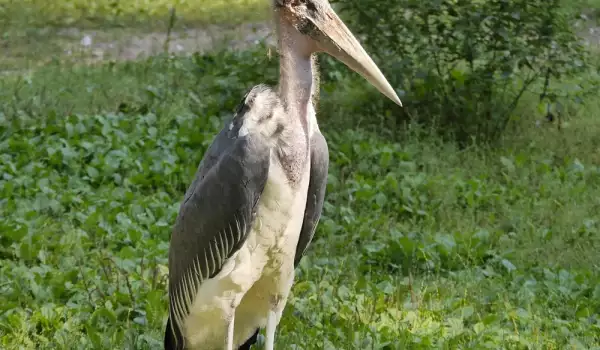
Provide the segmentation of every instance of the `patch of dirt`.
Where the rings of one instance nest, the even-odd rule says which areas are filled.
[[[105,60],[132,60],[158,54],[164,52],[167,39],[167,31],[157,32],[136,32],[131,29],[121,29],[105,31],[83,31],[76,28],[61,29],[55,33],[56,41],[62,49],[62,54],[67,57],[75,55],[83,55],[86,62],[95,62]],[[175,54],[190,54],[195,52],[204,53],[211,50],[223,48],[238,49],[243,49],[255,44],[259,41],[266,40],[270,44],[274,44],[275,40],[270,23],[266,22],[248,23],[233,27],[218,26],[218,25],[172,32],[168,44],[168,52]],[[594,13],[582,13],[580,21],[575,24],[576,29],[589,44],[596,49],[600,49],[600,25]]]
[[[76,28],[59,30],[58,35],[64,39],[69,39],[65,44],[64,51],[65,55],[70,56],[77,53],[87,54],[87,61],[92,62],[111,59],[122,60],[132,60],[150,56],[165,52],[165,46],[167,42],[167,32],[139,33],[92,31],[82,31]],[[271,29],[267,23],[247,23],[234,28],[225,28],[217,26],[190,29],[170,33],[168,41],[168,52],[175,54],[190,54],[196,52],[203,53],[215,49],[226,48],[239,50],[255,44],[259,41],[266,40],[272,42]]]
[[[584,13],[581,20],[575,23],[575,28],[579,34],[586,42],[591,47],[595,49],[600,49],[600,28],[598,20],[594,15],[589,15]]]
[[[109,60],[133,60],[166,52],[164,47],[168,45],[168,52],[172,54],[187,55],[197,52],[202,53],[213,50],[226,48],[236,50],[244,49],[263,40],[272,45],[275,41],[270,23],[266,22],[248,23],[235,26],[210,26],[174,31],[167,35],[166,31],[146,32],[132,28],[97,30],[83,30],[75,28],[54,29],[50,28],[32,29],[27,31],[9,32],[0,37],[0,76],[16,74],[42,66],[52,61],[68,62],[88,64]]]

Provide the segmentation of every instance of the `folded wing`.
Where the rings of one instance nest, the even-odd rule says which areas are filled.
[[[217,275],[223,265],[244,243],[250,231],[256,212],[256,207],[267,180],[270,158],[270,150],[265,142],[251,134],[241,137],[231,137],[224,128],[209,149],[200,165],[195,179],[186,194],[173,229],[169,259],[169,318],[165,335],[165,349],[183,349],[185,341],[183,337],[183,321],[189,312],[199,288],[203,282]]]

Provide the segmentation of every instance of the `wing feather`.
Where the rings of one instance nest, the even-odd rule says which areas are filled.
[[[295,266],[298,265],[306,250],[311,242],[321,215],[326,191],[329,156],[328,146],[324,137],[319,131],[316,131],[311,138],[311,165],[310,178],[303,224],[302,226],[294,260]]]
[[[187,191],[172,233],[169,260],[170,317],[165,335],[165,343],[177,349],[182,349],[185,341],[183,337],[183,321],[189,312],[199,288],[204,281],[215,276],[226,262],[244,243],[250,230],[255,209],[267,179],[270,159],[270,152],[267,143],[251,134],[238,138],[230,138],[225,132],[221,132],[211,147],[217,144],[221,147],[209,150],[206,157],[209,161],[200,165],[195,180]],[[217,161],[210,159],[218,154]],[[212,162],[211,167],[205,165]]]

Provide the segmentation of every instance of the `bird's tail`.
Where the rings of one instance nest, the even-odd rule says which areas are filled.
[[[164,350],[184,350],[182,339],[180,341],[176,341],[176,336],[174,331],[171,325],[170,316],[167,321],[165,332],[164,343]],[[259,330],[258,328],[253,335],[242,345],[237,350],[251,350],[252,345],[256,344],[258,338]]]
[[[253,335],[242,345],[237,349],[240,350],[250,350],[252,346],[252,345],[256,344],[258,338],[259,330],[258,328]]]
[[[164,350],[184,350],[182,339],[181,338],[178,342],[176,338],[176,334],[172,326],[170,320],[170,316],[167,321],[165,332],[164,343]]]

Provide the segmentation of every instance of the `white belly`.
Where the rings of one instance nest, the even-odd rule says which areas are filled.
[[[240,346],[255,332],[256,328],[265,326],[269,311],[275,310],[280,318],[294,279],[294,257],[304,216],[309,181],[310,161],[306,164],[301,182],[297,187],[293,188],[288,185],[286,177],[278,162],[272,160],[269,172],[269,177],[262,195],[258,203],[257,215],[250,233],[245,243],[236,254],[227,261],[218,275],[202,284],[194,301],[189,315],[184,322],[185,326],[186,344],[190,349],[219,350],[224,348],[227,331],[228,321],[235,308],[234,348]]]

